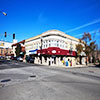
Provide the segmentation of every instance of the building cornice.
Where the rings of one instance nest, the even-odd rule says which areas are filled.
[[[25,40],[25,42],[27,42],[38,39],[41,37],[51,36],[54,35],[59,36],[73,40],[79,42],[79,39],[76,38],[66,34],[64,32],[57,30],[49,30],[45,32],[43,32],[43,33],[39,35]],[[57,33],[54,33],[55,32]]]

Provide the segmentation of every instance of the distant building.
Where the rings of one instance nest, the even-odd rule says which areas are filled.
[[[16,57],[16,55],[15,50],[16,52],[15,48],[16,48],[18,44],[21,44],[22,51],[21,49],[22,52],[25,51],[25,45],[24,47],[25,40],[22,40],[22,41],[15,43],[17,42],[13,42],[12,47],[12,49],[14,57]]]
[[[79,39],[73,37],[66,34],[65,33],[58,30],[50,30],[48,31],[43,33],[39,35],[25,40],[25,45],[26,55],[30,55],[35,57],[35,63],[41,64],[41,63],[45,65],[64,65],[62,64],[66,65],[66,62],[69,61],[69,65],[73,65],[72,66],[76,65],[76,56],[77,58],[76,50],[76,46],[79,42]],[[84,59],[83,57],[82,62],[85,63],[85,58]]]
[[[11,56],[12,52],[12,46],[11,48],[12,43],[3,41],[0,41],[0,56],[6,57],[7,56]]]

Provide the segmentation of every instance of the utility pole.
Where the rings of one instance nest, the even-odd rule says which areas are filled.
[[[71,62],[70,61],[72,67],[72,58],[73,52],[72,48],[73,50],[72,45],[72,40],[71,38],[70,50]]]
[[[41,41],[41,47],[40,50],[41,48],[40,53],[41,65],[42,63],[42,41],[43,43],[42,37],[40,37]]]

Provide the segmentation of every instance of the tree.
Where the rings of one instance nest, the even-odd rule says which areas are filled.
[[[95,50],[97,47],[98,46],[94,43],[97,41],[92,41],[89,46],[90,48],[90,57],[91,55],[93,59],[92,60],[93,64],[94,63],[96,58],[95,57]]]
[[[81,60],[82,56],[81,58],[81,52],[83,52],[83,44],[82,46],[81,41],[80,39],[80,43],[76,45],[77,55],[78,55],[80,59],[80,63],[81,65]]]
[[[25,50],[20,52],[20,56],[23,58],[25,56],[26,52]]]
[[[93,55],[97,45],[95,43],[97,42],[93,41],[92,42],[91,34],[89,33],[84,32],[83,37],[80,39],[84,41],[83,43],[84,45],[84,50],[83,51],[85,52],[86,56],[86,65],[87,63],[87,56],[89,59],[91,55],[93,59],[94,56],[95,55]]]
[[[91,41],[91,35],[88,31],[88,33],[84,32],[83,37],[82,36],[81,40],[84,40],[86,44]]]
[[[83,50],[83,46],[81,44],[77,44],[76,47],[78,56],[79,55],[80,55]]]
[[[17,57],[20,56],[21,50],[21,44],[17,44],[17,47],[15,49],[16,51],[15,52]]]
[[[80,41],[78,45],[76,45],[77,53],[77,54],[80,58],[80,65],[81,63],[81,58],[82,58],[81,54],[83,51],[86,55],[86,65],[87,63],[87,57],[89,60],[89,62],[91,62],[90,59],[92,56],[92,62],[95,62],[95,55],[94,57],[95,53],[95,50],[97,46],[96,43],[96,41],[93,41],[91,37],[91,34],[89,33],[84,32],[83,36],[82,37],[79,41]]]

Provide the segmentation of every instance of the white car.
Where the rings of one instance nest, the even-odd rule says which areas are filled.
[[[18,56],[17,61],[23,61],[23,58],[19,57]]]

